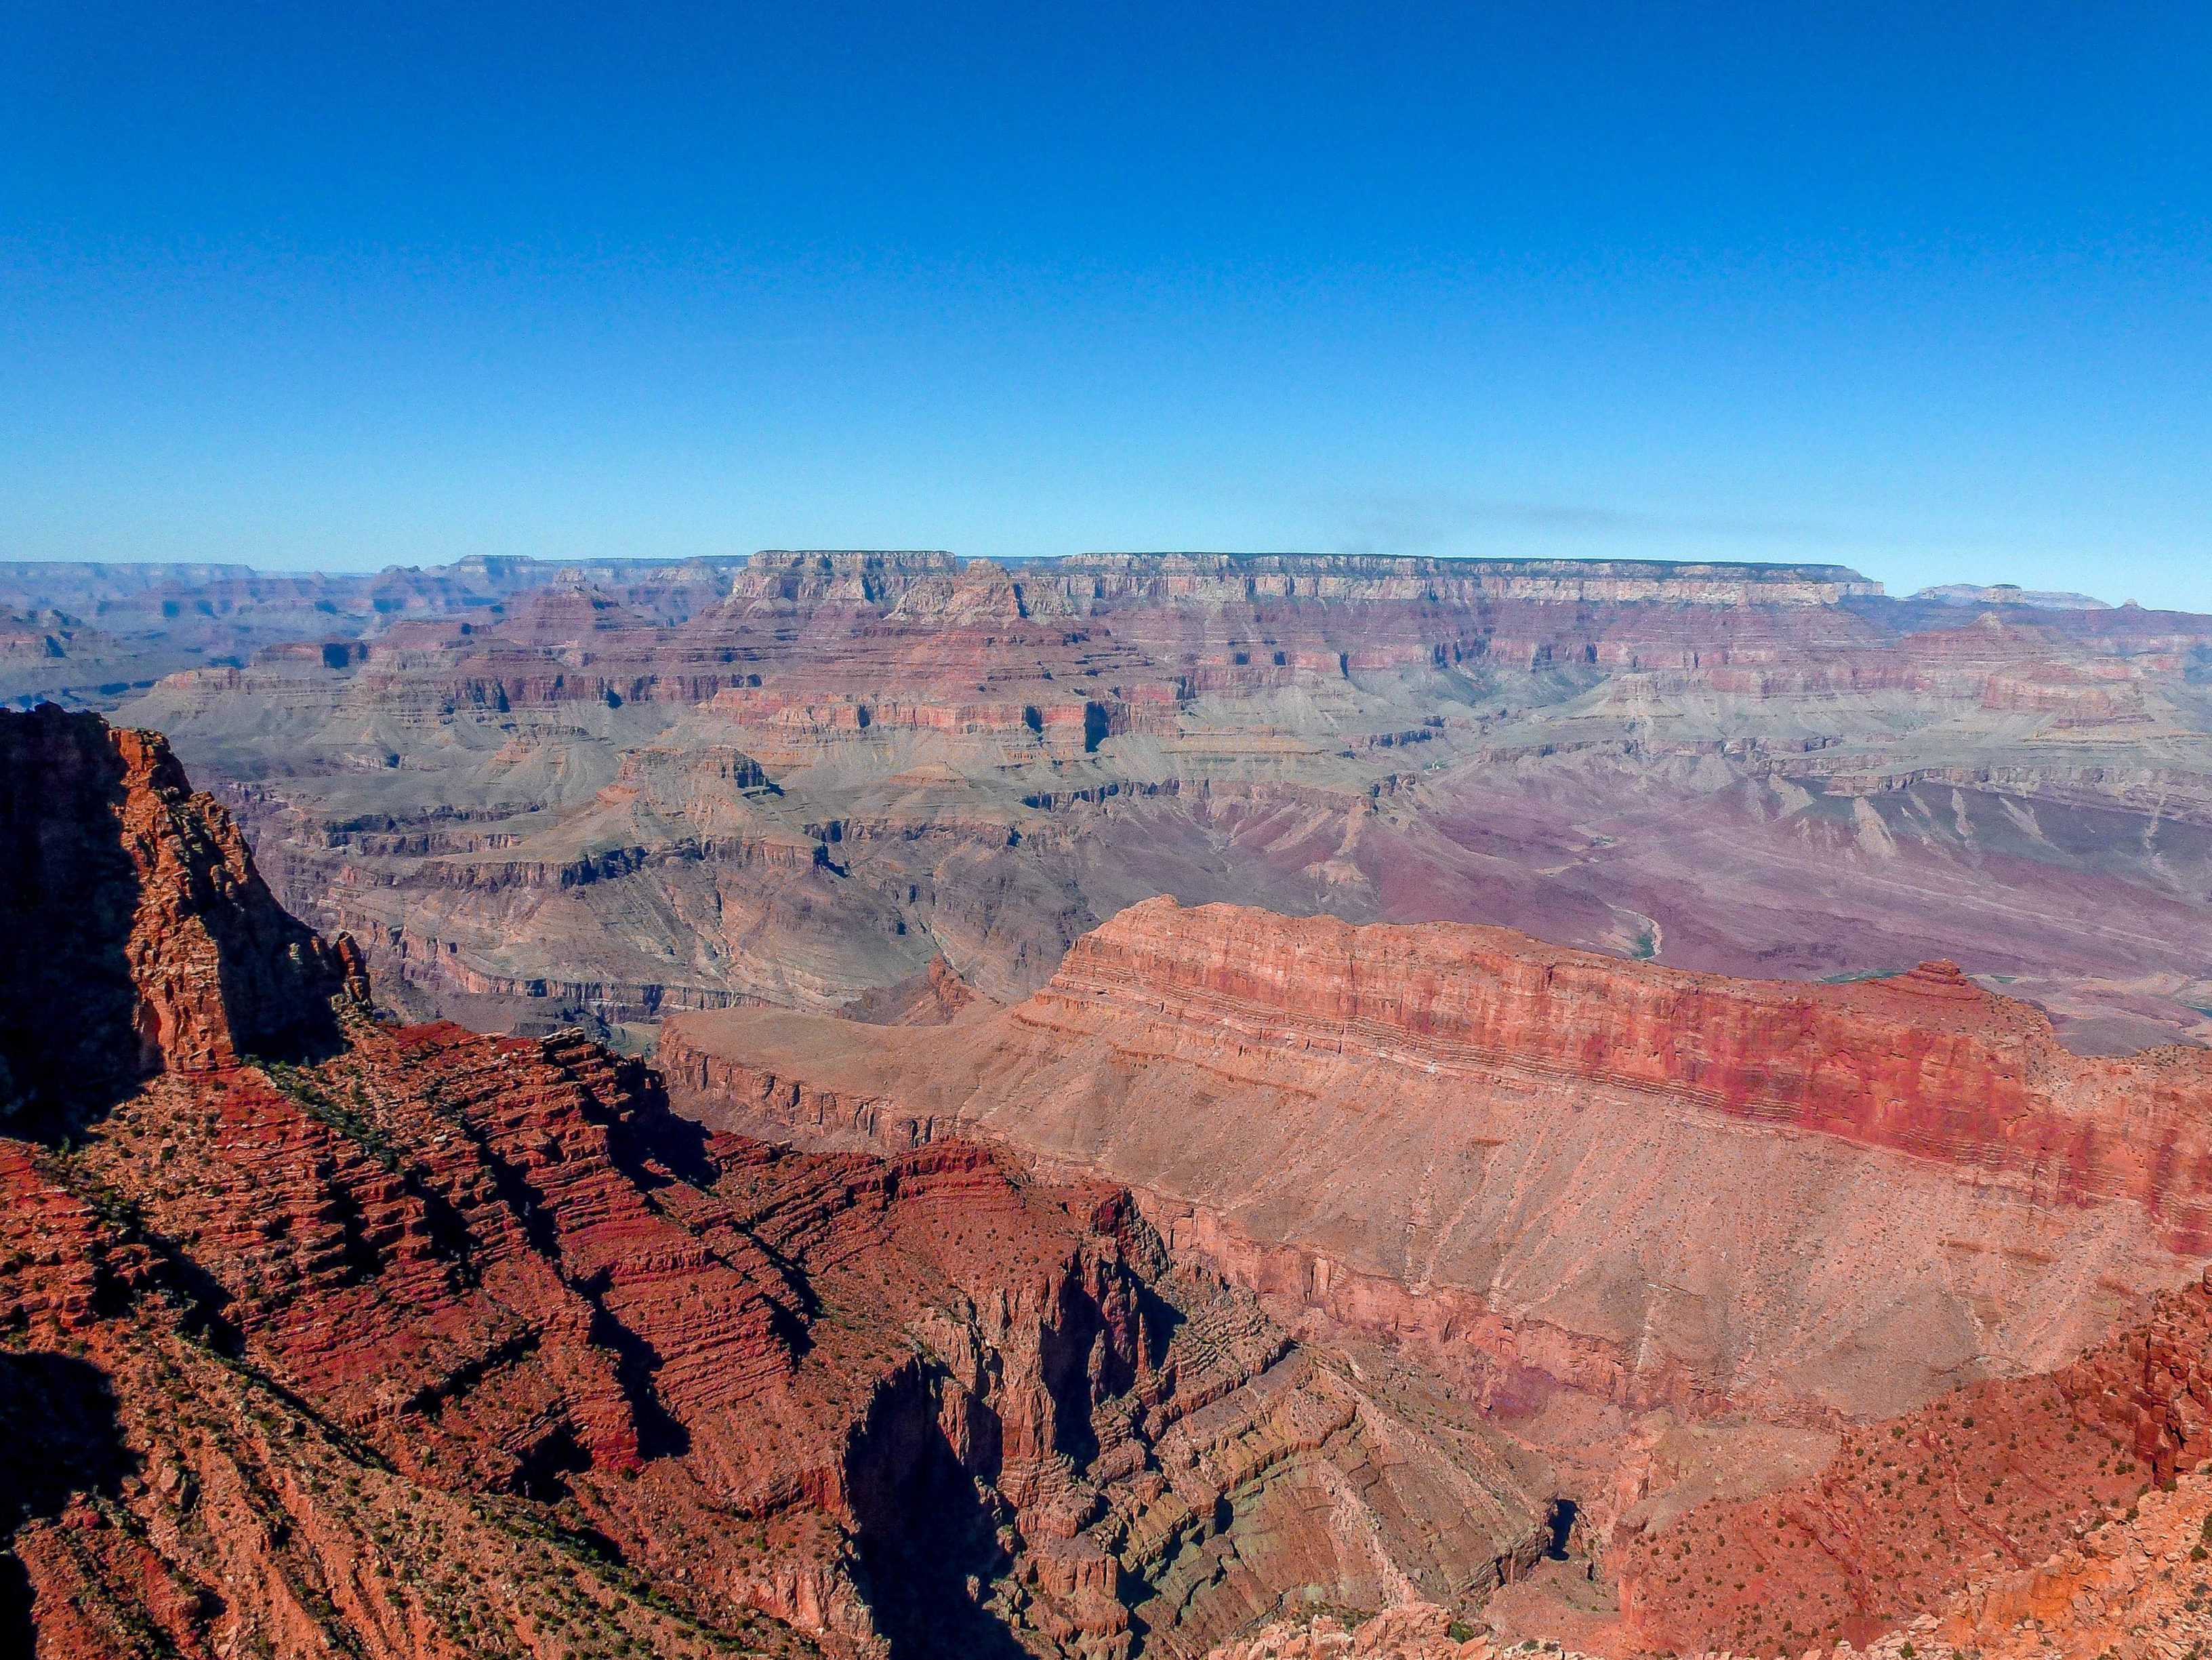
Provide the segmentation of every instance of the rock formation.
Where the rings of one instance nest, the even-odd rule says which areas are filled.
[[[45,712],[0,720],[57,786],[12,797],[10,827],[52,861],[48,908],[104,903],[103,837],[164,897],[123,983],[143,1005],[179,981],[167,951],[209,965],[185,1043],[136,1091],[46,1112],[38,1139],[0,1138],[0,1395],[13,1430],[0,1454],[10,1535],[5,1639],[47,1656],[395,1655],[797,1652],[851,1654],[1198,1654],[1316,1585],[1334,1602],[1370,1607],[1416,1596],[1466,1612],[1545,1548],[1549,1508],[1472,1408],[1408,1409],[1333,1355],[1307,1350],[1218,1275],[1175,1264],[1123,1190],[1106,1183],[1036,1181],[989,1148],[939,1141],[897,1157],[799,1154],[675,1117],[650,1070],[569,1033],[537,1040],[372,1024],[327,947],[231,957],[276,937],[234,840],[151,739]],[[325,1001],[331,1041],[286,1060],[245,1058],[233,985],[267,1008]],[[62,985],[87,967],[65,934],[27,983]]]
[[[1197,1253],[1263,1295],[1280,1317],[1408,1344],[1508,1414],[1564,1385],[1628,1408],[1756,1407],[1784,1416],[1895,1412],[1972,1377],[2050,1367],[2106,1332],[2136,1297],[2190,1274],[2205,1249],[2211,1064],[2193,1049],[2094,1061],[2065,1051],[2038,1011],[1978,989],[1943,963],[1889,979],[1836,986],[1729,981],[1553,947],[1496,929],[1367,925],[1156,900],[1133,907],[1078,944],[1050,984],[1024,1003],[923,1035],[766,1010],[682,1017],[665,1027],[660,1060],[679,1103],[715,1124],[818,1146],[908,1146],[947,1135],[987,1135],[1044,1163],[1128,1183],[1176,1250]]]
[[[358,955],[343,935],[333,947],[282,911],[269,893],[230,815],[207,795],[193,794],[163,739],[46,704],[27,715],[0,712],[0,1114],[127,1085],[155,1071],[199,1072],[235,1065],[244,1053],[308,1040],[330,1030],[331,996],[366,997]]]
[[[548,565],[497,560],[357,578],[274,579],[226,569],[135,577],[106,567],[0,569],[0,605],[73,615],[144,662],[100,671],[116,695],[64,678],[74,701],[131,702],[242,815],[279,896],[317,927],[355,934],[395,1007],[540,1035],[573,1021],[641,1048],[665,1012],[763,1004],[828,1011],[920,975],[937,956],[984,996],[1014,1002],[1044,983],[1073,940],[1133,901],[1158,894],[1366,920],[1511,925],[1560,943],[1735,975],[1830,978],[1949,957],[1978,976],[2014,976],[2081,1051],[2124,1052],[2212,1026],[2204,873],[2212,856],[2212,620],[2138,611],[1889,600],[1839,567],[1434,560],[1341,556],[1102,555],[998,564],[936,553],[768,552],[744,560]],[[42,685],[76,660],[35,656],[22,669]]]
[[[1636,1645],[1645,1650],[1733,1649],[1754,1652],[1867,1638],[1931,1614],[1959,1646],[2000,1644],[2019,1621],[2063,1614],[2087,1627],[2136,1624],[2117,1608],[2111,1567],[2130,1554],[2125,1534],[2163,1489],[2190,1475],[2186,1531],[2166,1560],[2206,1545],[2198,1523],[2212,1504],[2212,1487],[2199,1472],[2212,1466],[2212,1292],[2200,1285],[2160,1297],[2148,1322],[2124,1329],[2053,1374],[1977,1384],[1898,1420],[1852,1430],[1818,1479],[1752,1501],[1702,1505],[1671,1525],[1638,1535],[1632,1512],[1616,1560],[1624,1622]],[[2205,1597],[2182,1586],[2205,1578],[2203,1554],[2163,1573],[2167,1609],[2199,1614]]]

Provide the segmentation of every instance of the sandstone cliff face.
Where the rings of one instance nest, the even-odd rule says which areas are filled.
[[[383,1028],[342,1002],[331,1043],[291,1063],[194,1049],[58,1147],[0,1137],[0,1407],[32,1432],[0,1450],[9,1554],[0,1637],[46,1656],[407,1655],[791,1652],[812,1644],[842,1655],[1195,1653],[1275,1609],[1294,1587],[1368,1607],[1414,1595],[1467,1608],[1541,1551],[1547,1512],[1472,1414],[1408,1416],[1291,1337],[1218,1276],[1177,1268],[1123,1190],[1097,1183],[1038,1183],[986,1147],[937,1142],[896,1158],[810,1156],[702,1129],[669,1112],[654,1073],[569,1033],[543,1040],[483,1037],[449,1025]],[[117,813],[103,781],[14,822],[82,857],[102,833],[187,897],[198,804],[156,746],[88,722],[66,727],[94,763],[112,754],[125,781]],[[142,1001],[176,982],[167,947],[228,949],[237,929],[197,898],[122,964]],[[224,974],[210,970],[195,1032],[240,1031]]]
[[[1224,1037],[1256,1078],[1268,1052],[1371,1060],[1425,1078],[1515,1075],[1637,1091],[1748,1120],[1811,1130],[1941,1161],[2046,1203],[2128,1199],[2141,1205],[2176,1251],[2201,1254],[2212,1240],[2212,1052],[2174,1048],[2122,1061],[2081,1059],[2062,1049],[2039,1012],[1979,989],[1951,962],[1924,963],[1905,976],[1838,987],[1726,980],[1562,950],[1500,929],[1367,927],[1215,907],[1193,912],[1161,899],[1132,908],[1076,944],[1052,983],[1022,1010],[1024,1023],[1091,1032],[1133,1014],[1158,1027]]]
[[[360,1000],[367,991],[349,940],[332,947],[283,912],[270,895],[230,815],[205,794],[194,794],[163,739],[46,705],[26,714],[0,712],[0,1110],[55,1104],[161,1070],[200,1071],[234,1065],[241,1053],[328,1031],[332,997]]]
[[[1042,1161],[1130,1183],[1169,1242],[1258,1292],[1279,1317],[1316,1331],[1382,1336],[1466,1383],[1504,1419],[1527,1416],[1562,1388],[1627,1408],[1753,1408],[1790,1419],[1898,1412],[1969,1378],[2051,1367],[2106,1333],[2140,1296],[2191,1274],[2204,1243],[2206,1058],[2194,1050],[2090,1061],[2063,1051],[2036,1011],[1984,993],[1942,964],[1886,982],[1835,987],[1732,982],[1560,950],[1494,929],[1370,927],[1147,901],[1079,943],[1047,988],[1006,1013],[970,1016],[927,1036],[768,1012],[684,1017],[665,1027],[660,1058],[679,1103],[718,1124],[817,1146],[899,1146],[981,1134]]]

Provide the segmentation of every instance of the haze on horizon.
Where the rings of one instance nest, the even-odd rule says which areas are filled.
[[[440,563],[473,553],[675,557],[768,546],[944,546],[971,556],[1164,547],[1839,562],[1905,593],[1936,581],[2007,582],[2212,611],[2212,160],[2201,130],[2212,19],[2199,8],[1626,7],[1323,9],[708,8],[63,7],[18,7],[0,67],[0,558],[215,559],[280,569]]]

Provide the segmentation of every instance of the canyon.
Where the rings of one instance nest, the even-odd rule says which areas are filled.
[[[673,1115],[653,1072],[573,1032],[532,1039],[377,1022],[349,941],[323,942],[281,916],[221,806],[189,790],[161,739],[50,707],[0,720],[9,759],[5,854],[56,872],[125,865],[142,879],[119,891],[21,883],[6,891],[9,937],[76,901],[97,933],[77,952],[10,957],[8,1000],[123,958],[111,1033],[126,1062],[88,1096],[49,1089],[11,1101],[0,1144],[0,1404],[7,1414],[8,1639],[42,1655],[799,1653],[937,1654],[1194,1655],[1298,1597],[1370,1608],[1415,1595],[1467,1610],[1547,1549],[1553,1517],[1516,1450],[1462,1405],[1365,1383],[1337,1355],[1305,1347],[1220,1276],[1177,1263],[1120,1187],[1037,1179],[989,1146],[949,1141],[892,1157],[802,1153]]]
[[[1016,1006],[922,1007],[917,1025],[763,1009],[684,1014],[665,1026],[659,1059],[677,1105],[712,1126],[826,1150],[994,1142],[1056,1177],[1125,1183],[1176,1256],[1211,1266],[1304,1340],[1370,1371],[1437,1377],[1541,1468],[1571,1520],[1567,1562],[1544,1561],[1485,1603],[1487,1627],[1599,1653],[1748,1651],[1872,1639],[1939,1608],[1972,1574],[2030,1571],[2114,1500],[2212,1461],[2209,1300],[2192,1285],[2206,1259],[2212,1052],[2179,1044],[2114,1058],[2073,1055],[2045,1012],[1977,987],[1948,961],[1844,984],[1733,980],[1565,949],[1490,927],[1366,924],[1159,899],[1138,903],[1078,942],[1050,982]],[[1743,1546],[1804,1509],[1895,1431],[1928,1447],[1945,1416],[2003,1426],[1948,1484],[1996,1489],[2028,1458],[2037,1511],[1990,1554],[1988,1518],[1893,1572],[1907,1523],[1833,1517],[1761,1556]]]
[[[2039,1011],[1978,988],[1948,962],[1848,985],[1733,981],[1553,947],[1509,931],[1459,925],[1364,925],[1159,899],[1135,905],[1076,944],[1051,982],[1013,1008],[964,1010],[945,1026],[888,1026],[790,1011],[729,1011],[672,1018],[659,1054],[676,1101],[708,1122],[829,1147],[902,1146],[978,1136],[1135,1188],[1164,1231],[1300,1316],[1419,1337],[1446,1371],[1490,1368],[1500,1353],[1625,1407],[1723,1400],[1786,1415],[1817,1405],[1852,1417],[1890,1413],[1989,1370],[2051,1366],[2208,1251],[2212,1053],[2176,1045],[2120,1059],[2072,1055]]]
[[[2173,1660],[2212,1628],[2193,1532],[2211,1510],[2212,1049],[2212,619],[1965,585],[1897,600],[1844,567],[1180,554],[964,562],[945,553],[773,553],[681,562],[480,560],[367,577],[274,577],[238,568],[1,567],[0,845],[0,1408],[36,1432],[0,1459],[15,1527],[0,1567],[0,1622],[44,1653],[697,1653],[1492,1656],[2118,1654]]]
[[[1978,587],[1899,601],[1844,567],[1426,559],[1349,555],[1090,555],[1000,563],[914,552],[770,552],[685,562],[481,561],[362,577],[278,578],[227,567],[126,581],[116,568],[15,567],[0,592],[31,643],[1,693],[29,702],[48,687],[167,733],[195,775],[239,815],[280,898],[314,927],[354,935],[386,996],[416,1017],[541,1034],[571,1023],[641,1052],[667,1012],[762,1005],[825,1010],[915,977],[939,956],[981,994],[1011,1004],[1042,986],[1075,939],[1135,901],[1160,895],[1365,921],[1490,922],[1575,946],[1735,976],[1834,980],[1944,957],[2048,1008],[2074,1048],[2115,1054],[2212,1031],[2203,926],[2212,850],[2212,618]],[[140,666],[73,671],[76,629]]]

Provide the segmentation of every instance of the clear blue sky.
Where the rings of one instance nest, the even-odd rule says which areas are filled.
[[[922,545],[988,555],[1173,547],[1842,560],[1892,584],[1999,579],[2212,610],[2212,8],[2192,5],[130,5],[20,0],[0,11],[0,557],[232,557],[270,568],[427,562],[476,552],[679,554],[777,545]]]

